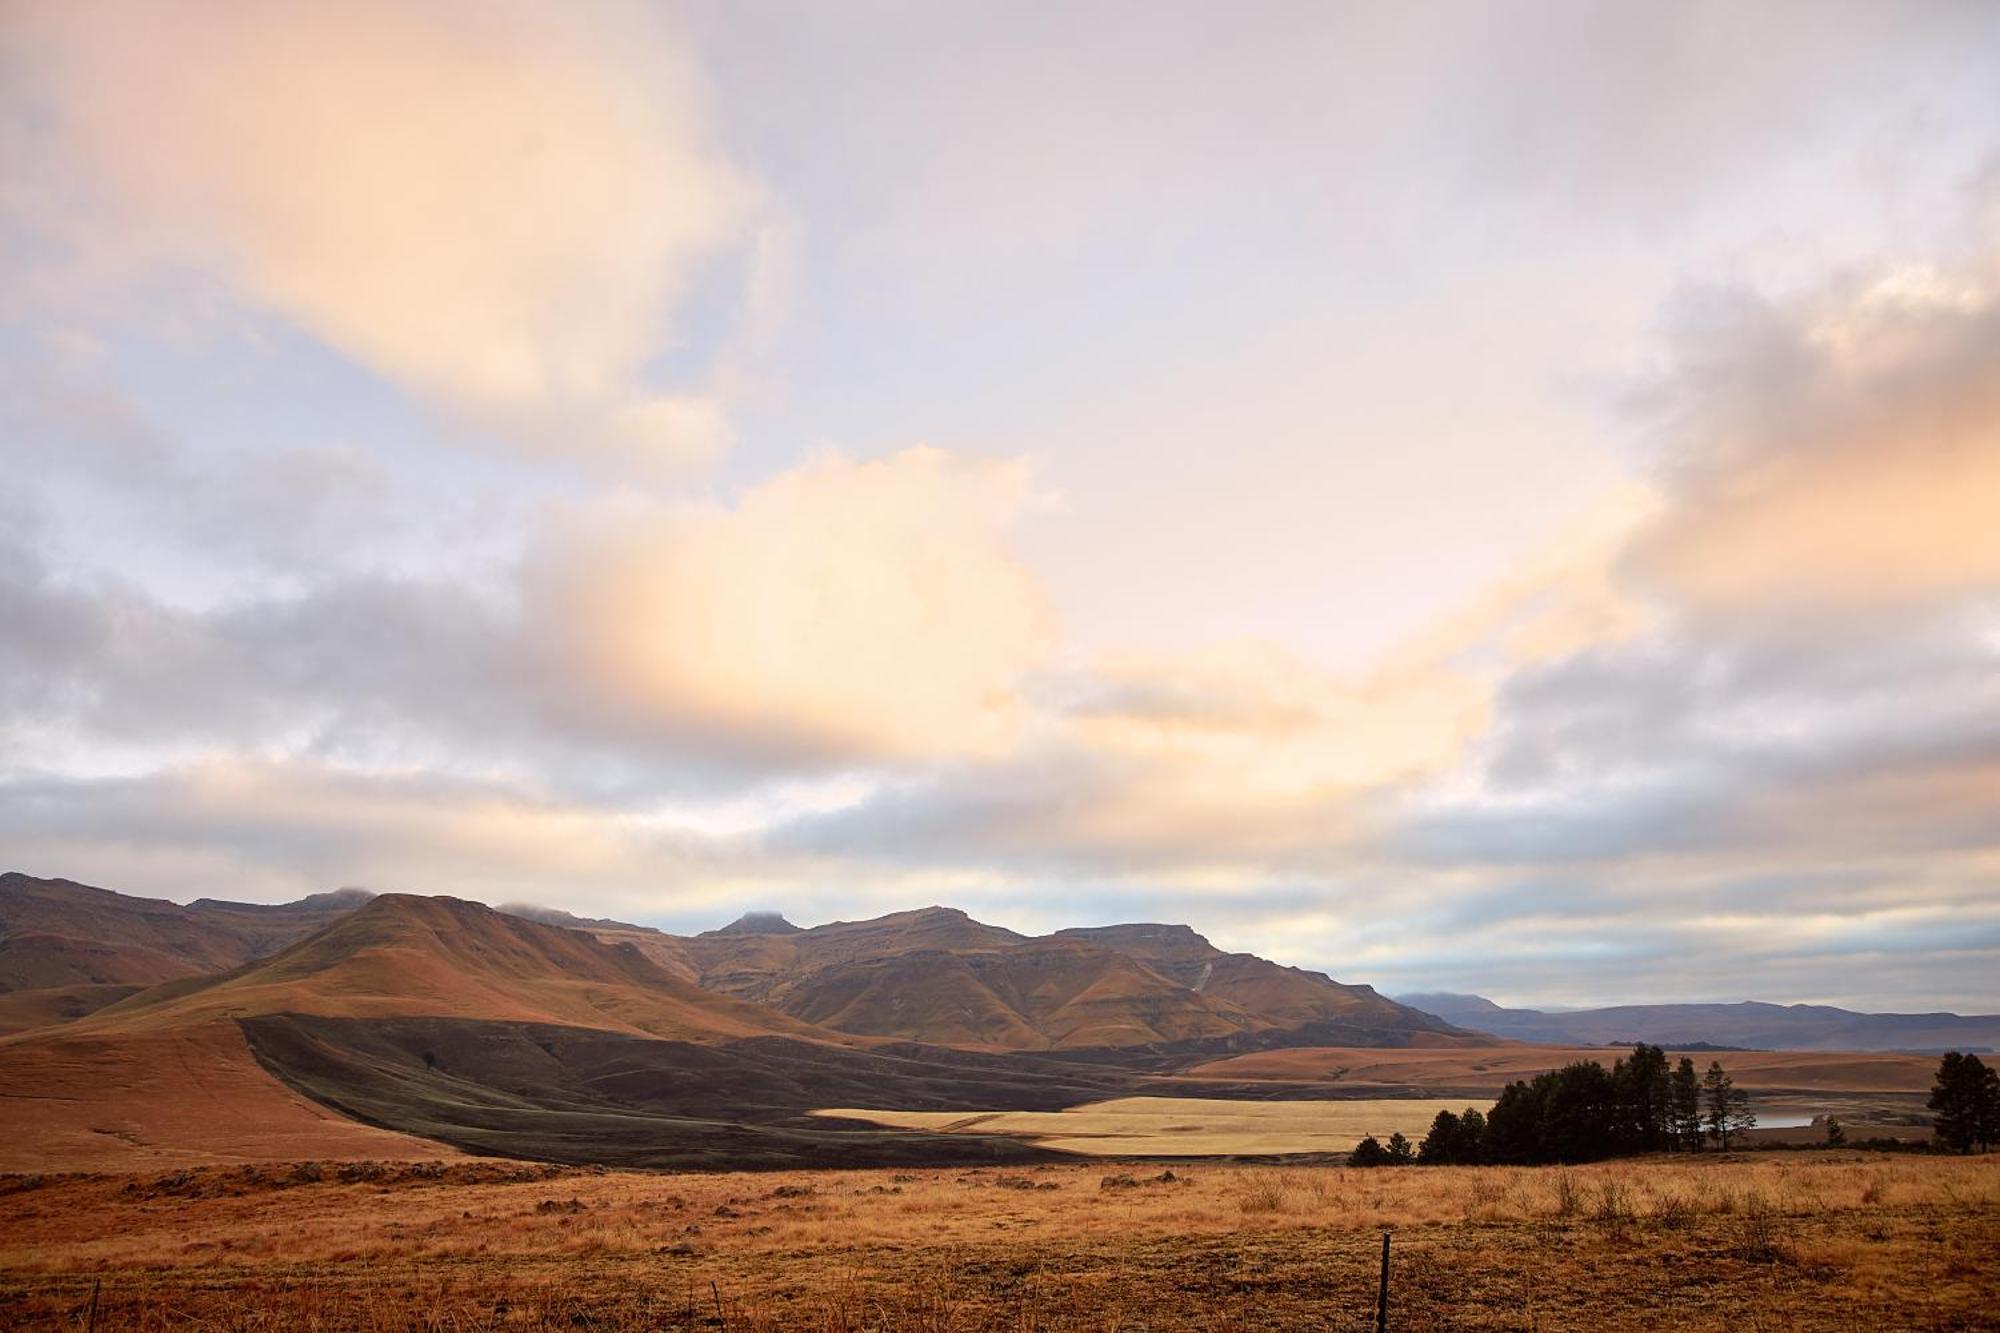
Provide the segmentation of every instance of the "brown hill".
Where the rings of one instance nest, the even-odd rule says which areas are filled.
[[[164,900],[133,897],[69,881],[9,873],[0,876],[0,994],[52,988],[140,986],[225,970],[274,952],[360,906],[369,896],[359,889],[316,895],[296,902],[269,906],[202,899],[185,906]]]
[[[1451,1031],[1446,1024],[1382,998],[1366,986],[1345,986],[1320,974],[1283,967],[1251,955],[1225,953],[1185,926],[1125,925],[1031,937],[976,921],[959,909],[930,907],[857,922],[840,922],[803,930],[768,914],[748,916],[722,929],[685,939],[660,935],[651,947],[688,968],[693,979],[708,990],[757,1001],[814,1024],[841,1032],[992,1050],[1119,1048],[1211,1041],[1317,1023],[1340,1024],[1356,1039],[1407,1040],[1410,1033]],[[583,925],[602,942],[615,942],[638,927]]]
[[[426,1020],[495,1029],[545,1025],[696,1043],[779,1036],[824,1043],[852,1041],[750,1002],[710,994],[666,972],[631,945],[612,945],[579,931],[533,922],[457,899],[384,894],[276,954],[220,974],[174,980],[130,995],[69,1023],[0,1038],[0,1113],[10,1128],[0,1165],[91,1167],[201,1161],[437,1155],[441,1146],[356,1125],[275,1078],[244,1041],[244,1024],[261,1016],[319,1016],[377,1024]],[[517,1071],[499,1070],[492,1075],[506,1083]]]
[[[765,1007],[705,991],[665,970],[629,943],[608,944],[587,932],[542,924],[459,899],[391,894],[378,897],[329,926],[270,957],[217,976],[165,983],[107,1007],[74,1025],[78,1031],[143,1031],[275,1013],[367,1018],[428,1016],[558,1024],[688,1040],[779,1034],[815,1038],[830,1036]]]
[[[258,1064],[236,1023],[211,1022],[171,1031],[82,1035],[67,1027],[0,1040],[0,1119],[8,1128],[0,1138],[0,1171],[139,1170],[223,1162],[433,1158],[457,1155],[443,1144],[356,1122],[288,1087]]]
[[[1413,1023],[1413,1010],[1377,994],[1371,986],[1339,983],[1322,973],[1284,966],[1247,953],[1225,953],[1186,925],[1132,924],[1092,928],[1075,928],[1057,932],[1055,939],[1080,939],[1127,954],[1203,996],[1234,1006],[1257,1017],[1262,1026],[1288,1027],[1322,1021],[1349,1022],[1399,1029],[1435,1030],[1444,1025]]]

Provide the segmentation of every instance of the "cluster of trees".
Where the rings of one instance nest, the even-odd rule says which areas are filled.
[[[1935,1113],[1934,1128],[1938,1141],[1953,1152],[1968,1153],[1976,1148],[1983,1152],[2000,1143],[2000,1075],[1975,1056],[1950,1051],[1942,1058],[1927,1107]]]
[[[1406,1136],[1399,1132],[1392,1134],[1386,1147],[1372,1135],[1363,1138],[1350,1155],[1350,1164],[1365,1167],[1408,1164],[1417,1159],[1415,1152]]]
[[[1640,1043],[1608,1071],[1596,1061],[1583,1061],[1508,1085],[1490,1110],[1440,1111],[1419,1146],[1397,1132],[1385,1145],[1370,1135],[1350,1154],[1351,1165],[1575,1163],[1651,1151],[1698,1151],[1713,1143],[1726,1150],[1733,1136],[1756,1125],[1747,1096],[1715,1060],[1702,1075],[1686,1055],[1670,1070],[1663,1048]],[[1951,1052],[1942,1057],[1928,1104],[1939,1145],[1960,1154],[2000,1147],[2000,1074],[1973,1055]],[[1827,1144],[1839,1147],[1847,1138],[1837,1120],[1826,1121]]]
[[[1371,1137],[1358,1146],[1350,1160],[1354,1165],[1380,1165],[1412,1160],[1429,1164],[1531,1164],[1586,1161],[1650,1151],[1698,1150],[1712,1141],[1726,1150],[1732,1137],[1756,1124],[1746,1095],[1716,1061],[1701,1075],[1685,1055],[1672,1069],[1662,1048],[1641,1043],[1608,1071],[1597,1061],[1583,1061],[1508,1085],[1490,1111],[1439,1112],[1422,1144],[1412,1152],[1405,1139],[1402,1157],[1394,1153],[1399,1134],[1385,1148]]]

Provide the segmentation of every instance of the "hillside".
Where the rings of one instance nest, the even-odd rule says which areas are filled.
[[[1893,1051],[2000,1050],[2000,1015],[1865,1013],[1818,1005],[1781,1005],[1762,1003],[1630,1005],[1571,1011],[1508,1009],[1477,995],[1436,993],[1404,996],[1402,1000],[1461,1026],[1513,1040],[1558,1044],[1619,1044],[1642,1040],[1665,1046],[1695,1044],[1806,1051]]]
[[[1173,1046],[1324,1023],[1339,1024],[1352,1040],[1401,1044],[1416,1034],[1450,1034],[1449,1025],[1359,987],[1243,954],[1224,953],[1186,926],[1144,924],[1068,930],[1037,938],[982,923],[956,908],[933,907],[803,929],[771,914],[751,914],[721,929],[686,938],[660,936],[649,947],[692,969],[693,979],[706,989],[767,1004],[816,1025],[847,1033],[1001,1051],[1068,1050]],[[579,923],[602,942],[630,940],[637,927]]]
[[[37,1168],[438,1154],[438,1127],[460,1123],[469,1085],[493,1086],[533,1124],[557,1111],[513,1093],[536,1064],[558,1063],[552,1041],[522,1041],[522,1030],[615,1035],[621,1051],[686,1050],[699,1043],[783,1036],[816,1047],[845,1040],[758,1005],[708,993],[667,973],[631,946],[609,945],[578,931],[532,922],[456,899],[384,894],[280,952],[217,975],[179,979],[137,992],[71,1022],[0,1038],[0,1112],[11,1130],[0,1163]],[[269,1052],[253,1053],[245,1036],[262,1016],[282,1016],[282,1023],[345,1022],[361,1047],[386,1024],[423,1024],[430,1047],[465,1041],[471,1050],[453,1077],[404,1102],[418,1107],[403,1123],[378,1114],[372,1123],[417,1130],[421,1139],[369,1128],[343,1114],[352,1101],[310,1098],[311,1087]],[[380,1078],[370,1058],[339,1060],[352,1079]]]
[[[78,1032],[150,1030],[277,1013],[353,1018],[440,1017],[557,1024],[695,1041],[779,1034],[816,1038],[826,1036],[780,1012],[701,989],[667,972],[630,944],[608,944],[588,932],[547,925],[454,898],[386,894],[282,951],[222,975],[168,983],[134,995],[71,1025]]]
[[[185,906],[168,901],[134,897],[65,880],[8,873],[0,876],[0,995],[32,990],[143,986],[225,970],[272,953],[353,910],[369,898],[363,890],[347,890],[316,895],[288,904],[260,905],[201,899]]]

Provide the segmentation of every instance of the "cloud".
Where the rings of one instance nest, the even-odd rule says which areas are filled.
[[[2000,586],[2000,526],[1992,521],[1993,497],[2000,494],[2000,284],[1985,266],[1955,270],[1896,268],[1786,307],[1740,292],[1706,293],[1684,303],[1670,370],[1649,395],[1672,441],[1668,506],[1631,552],[1632,572],[1693,607],[1727,610],[1783,605],[1789,614],[1954,596]]]
[[[659,912],[665,892],[697,903],[731,891],[733,869],[714,843],[614,818],[589,805],[562,802],[509,784],[417,771],[361,771],[299,759],[276,761],[217,758],[165,766],[139,775],[79,779],[36,774],[0,778],[0,834],[16,867],[92,866],[91,874],[126,887],[194,897],[190,889],[281,898],[354,882],[381,890],[459,893],[497,903],[512,897],[546,895],[573,902],[584,893],[633,904],[635,886],[646,885],[646,908]]]
[[[1054,635],[1038,590],[1007,549],[1007,526],[1025,497],[1026,473],[1020,464],[957,459],[936,449],[917,448],[865,463],[828,455],[756,487],[732,507],[644,504],[577,514],[529,573],[529,613],[596,705],[624,722],[763,737],[772,747],[861,759],[989,753],[1006,748],[1024,724],[1021,679],[1049,653]]]
[[[0,546],[0,604],[13,628],[0,648],[0,699],[15,703],[0,744],[23,760],[54,730],[81,747],[224,745],[269,756],[306,752],[361,763],[428,761],[449,768],[537,773],[545,784],[656,794],[701,779],[728,785],[849,764],[900,763],[1002,753],[1029,721],[1022,685],[1054,641],[1038,592],[1007,550],[1007,527],[1027,483],[1019,463],[970,461],[916,448],[865,464],[830,455],[748,491],[734,506],[595,500],[572,509],[534,542],[511,585],[489,590],[457,581],[351,574],[197,611],[168,605],[124,581],[64,579],[22,544]]]
[[[199,0],[169,9],[136,3],[36,6],[10,14],[10,51],[56,132],[55,156],[84,165],[120,237],[142,237],[165,257],[214,266],[251,301],[276,309],[339,350],[482,427],[539,442],[605,446],[648,461],[681,461],[711,455],[722,443],[713,403],[650,385],[649,362],[675,340],[667,315],[702,264],[741,237],[756,206],[757,188],[721,156],[706,127],[702,82],[672,33],[643,9],[622,5],[309,3],[267,7]],[[74,191],[58,197],[52,227],[76,229],[82,212]]]

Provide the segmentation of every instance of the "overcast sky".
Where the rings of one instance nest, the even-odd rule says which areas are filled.
[[[277,900],[343,885],[531,902],[691,930],[765,907],[809,924],[940,902],[1024,931],[1133,919],[1189,922],[1218,942],[1396,992],[1452,988],[1519,1004],[1755,999],[2000,1011],[2000,5],[1969,3],[619,4],[5,0],[0,73],[0,866],[152,895]]]

